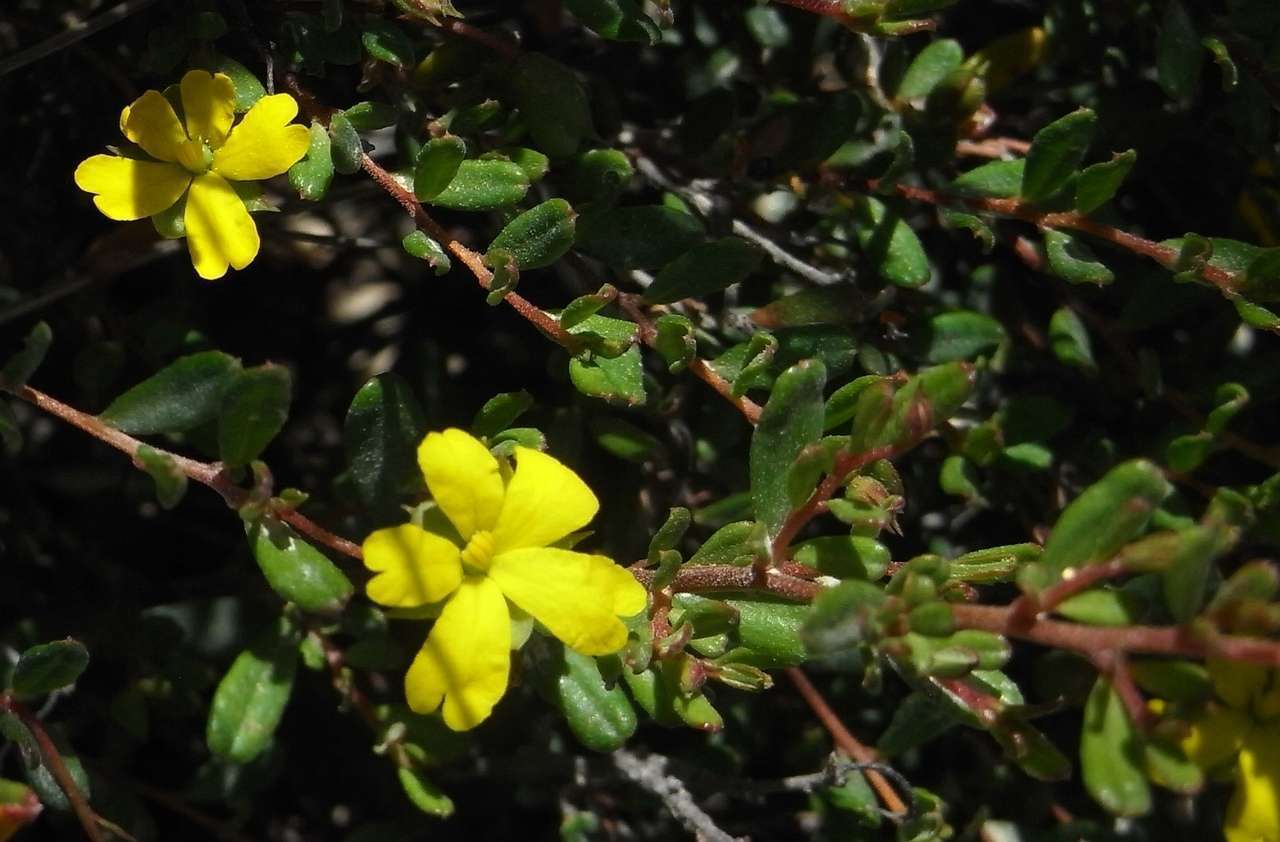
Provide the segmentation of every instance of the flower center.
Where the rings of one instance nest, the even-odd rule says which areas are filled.
[[[464,565],[482,574],[488,571],[492,563],[495,547],[495,541],[491,533],[487,531],[476,531],[460,554]]]
[[[180,146],[178,153],[180,165],[194,175],[201,175],[210,169],[213,158],[213,152],[208,143],[200,140],[190,140]]]

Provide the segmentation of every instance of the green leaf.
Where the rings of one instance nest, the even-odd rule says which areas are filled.
[[[1023,159],[1005,161],[1001,160],[990,162],[962,174],[949,184],[948,191],[958,196],[977,198],[1006,198],[1018,196],[1022,188],[1026,163]]]
[[[351,476],[358,492],[366,504],[378,508],[387,508],[394,504],[410,485],[421,481],[415,454],[426,428],[422,410],[407,383],[394,373],[383,373],[366,382],[355,396],[346,416],[343,435]]]
[[[1020,193],[1023,199],[1032,202],[1043,201],[1058,192],[1068,181],[1082,162],[1094,135],[1097,119],[1093,110],[1081,108],[1044,127],[1034,136],[1027,155]]]
[[[584,253],[600,259],[616,269],[649,269],[662,266],[692,248],[704,235],[703,225],[691,214],[659,205],[644,205],[585,211],[577,223],[575,247]]]
[[[567,201],[558,198],[546,201],[522,213],[506,225],[490,244],[490,248],[505,248],[513,253],[520,270],[541,268],[552,264],[567,252],[574,243],[576,213]]]
[[[1204,51],[1197,28],[1180,0],[1170,0],[1166,5],[1156,44],[1156,60],[1157,80],[1167,96],[1178,101],[1190,100],[1197,92],[1204,58]]]
[[[1208,671],[1203,664],[1188,661],[1161,659],[1135,659],[1130,661],[1130,670],[1137,685],[1154,696],[1174,702],[1190,704],[1199,704],[1208,700],[1213,695],[1213,687]]]
[[[1042,554],[1042,549],[1039,544],[1024,543],[986,548],[961,555],[950,562],[949,573],[951,579],[981,584],[986,583],[1012,580],[1020,568],[1039,559]]]
[[[1178,546],[1171,564],[1160,573],[1164,599],[1170,613],[1178,623],[1187,623],[1195,617],[1203,606],[1214,562],[1236,543],[1237,531],[1209,526],[1198,526],[1178,532]]]
[[[1049,269],[1056,275],[1074,284],[1087,284],[1106,285],[1114,280],[1114,273],[1106,266],[1098,260],[1090,248],[1081,240],[1065,232],[1047,228],[1043,233],[1046,249],[1046,256]]]
[[[398,116],[396,108],[389,104],[380,102],[362,101],[345,110],[344,114],[355,129],[359,132],[368,132],[394,125]]]
[[[287,368],[270,363],[241,371],[224,392],[218,422],[218,437],[220,458],[229,468],[246,465],[259,456],[269,443],[282,429],[287,419],[291,397],[291,377]]]
[[[1085,787],[1099,804],[1114,814],[1125,816],[1143,815],[1151,809],[1151,792],[1142,770],[1142,741],[1119,696],[1105,677],[1099,676],[1085,705],[1080,748],[1081,767]]]
[[[397,770],[397,777],[404,792],[414,806],[426,814],[439,818],[446,818],[452,815],[455,809],[454,803],[448,796],[426,777],[424,773],[414,766],[400,766]]]
[[[547,641],[544,645],[529,648],[539,676],[539,685],[543,693],[563,714],[570,729],[583,745],[595,751],[608,752],[618,749],[634,734],[637,724],[635,712],[622,686],[606,685],[595,658],[581,654],[560,644]]]
[[[425,262],[433,269],[436,276],[446,275],[451,269],[451,262],[447,253],[438,242],[419,229],[415,229],[403,238],[401,243],[406,253]]]
[[[572,184],[573,194],[603,206],[611,205],[627,186],[634,174],[634,168],[627,154],[619,149],[602,148],[589,150],[578,157],[572,173]]]
[[[725,564],[739,566],[750,565],[762,547],[757,530],[757,524],[752,521],[736,521],[720,528],[707,539],[687,561],[687,565],[714,565]]]
[[[331,115],[329,126],[331,160],[335,169],[338,173],[350,175],[360,170],[363,154],[363,145],[358,133],[351,123],[341,111]]]
[[[959,42],[951,39],[940,39],[931,43],[918,53],[907,68],[894,94],[897,100],[906,100],[926,96],[947,76],[960,67],[964,59],[964,52]]]
[[[1247,265],[1240,287],[1240,292],[1252,301],[1261,302],[1271,302],[1280,301],[1280,247],[1264,249]]]
[[[46,322],[41,321],[34,326],[25,338],[23,348],[8,359],[0,371],[0,389],[19,391],[42,363],[52,342],[52,330]]]
[[[961,229],[969,231],[978,241],[983,253],[988,254],[993,250],[995,243],[995,235],[989,224],[978,215],[949,208],[939,208],[938,213],[941,222],[944,227],[950,229]]]
[[[414,52],[412,43],[404,32],[398,25],[386,20],[374,18],[368,18],[362,23],[361,42],[369,56],[376,60],[388,63],[398,68],[409,68],[414,64]]]
[[[612,40],[644,42],[653,45],[660,39],[660,31],[650,18],[644,14],[636,0],[565,0],[565,7],[586,26],[604,38]]]
[[[45,695],[75,682],[87,667],[90,657],[87,648],[78,641],[69,638],[34,646],[23,651],[13,669],[10,685],[15,694],[22,698],[31,698]]]
[[[909,288],[921,286],[929,280],[931,273],[927,256],[916,234],[896,212],[874,197],[863,196],[856,202],[855,217],[858,223],[855,233],[867,259],[880,275],[895,285]]]
[[[1137,152],[1131,149],[1121,153],[1113,153],[1111,160],[1090,165],[1081,171],[1075,185],[1075,208],[1082,213],[1088,214],[1107,203],[1114,195],[1130,172],[1137,159]]]
[[[224,17],[216,11],[198,11],[189,15],[185,21],[187,34],[193,39],[203,41],[214,41],[228,33],[229,27]]]
[[[569,360],[569,371],[571,382],[582,394],[629,406],[639,406],[645,399],[642,360],[639,349],[633,344],[618,356],[606,357],[589,351]],[[575,335],[594,334],[614,343],[634,343],[637,333],[637,325],[628,321],[594,315],[568,330]]]
[[[695,358],[697,349],[696,345],[695,330],[692,322],[688,317],[678,314],[664,314],[655,321],[656,332],[653,347],[662,357],[671,373],[679,373]]]
[[[188,478],[177,465],[171,454],[159,451],[144,444],[139,447],[135,457],[155,483],[157,500],[162,508],[168,510],[174,508],[184,496],[188,485]]]
[[[10,403],[4,400],[0,400],[0,445],[5,453],[11,456],[16,455],[21,449],[23,441],[23,436],[16,416]]]
[[[815,538],[796,545],[793,549],[792,556],[797,563],[813,568],[823,575],[842,579],[853,578],[875,581],[883,576],[891,560],[891,555],[887,547],[872,538],[849,535],[838,535]]]
[[[776,535],[791,509],[787,489],[787,474],[791,465],[806,447],[818,441],[823,431],[824,407],[823,392],[826,381],[826,369],[819,360],[807,360],[794,365],[779,376],[753,434],[749,458],[752,496],[756,518],[765,525],[770,535]]]
[[[499,394],[488,400],[477,413],[472,423],[471,430],[475,435],[486,438],[491,437],[508,428],[522,415],[533,406],[534,400],[528,392],[522,391]]]
[[[724,663],[742,663],[762,669],[773,669],[799,665],[805,661],[807,654],[800,636],[800,630],[810,611],[810,606],[765,598],[725,600],[738,615],[735,636],[738,645],[718,660]]]
[[[890,758],[935,739],[962,721],[952,707],[941,704],[930,696],[920,692],[913,692],[898,705],[889,724],[876,743],[877,751]]]
[[[590,107],[585,90],[574,72],[559,62],[541,53],[522,51],[509,73],[513,99],[520,112],[536,147],[553,158],[572,155],[593,131]]]
[[[524,147],[508,147],[500,147],[492,153],[486,153],[482,158],[492,155],[499,155],[520,167],[531,184],[541,181],[550,170],[550,159],[542,153],[536,150]]]
[[[606,451],[619,458],[640,464],[651,461],[656,453],[662,452],[662,444],[657,438],[631,423],[617,418],[598,417],[591,420],[589,429],[596,444]]]
[[[291,694],[297,665],[299,633],[286,619],[281,618],[249,648],[240,653],[218,685],[211,704],[206,734],[207,745],[214,754],[236,763],[248,763],[264,751],[271,741]]]
[[[457,175],[466,155],[467,147],[463,139],[452,134],[433,138],[423,145],[418,155],[414,171],[414,193],[420,202],[430,202],[446,190]]]
[[[351,582],[330,560],[301,538],[288,525],[268,515],[245,527],[250,547],[269,585],[282,598],[297,605],[305,611],[324,614],[335,614],[341,611],[354,591]]]
[[[720,291],[742,280],[758,267],[763,255],[759,248],[742,238],[731,236],[694,247],[664,267],[644,293],[645,300],[651,303],[669,303],[686,298],[700,298]]]
[[[324,198],[332,180],[334,171],[330,137],[324,126],[313,120],[310,129],[310,145],[304,157],[292,166],[288,172],[290,184],[298,193],[301,198],[308,201],[319,201]]]
[[[1211,453],[1215,443],[1213,434],[1203,431],[1199,433],[1179,436],[1171,440],[1165,450],[1165,460],[1170,468],[1181,473],[1189,473],[1195,471]]]
[[[960,454],[953,454],[944,459],[939,475],[939,486],[944,493],[961,497],[967,500],[975,501],[983,499],[978,483],[979,479],[976,469],[972,463]]]
[[[430,204],[455,210],[478,211],[492,210],[514,204],[522,199],[528,190],[530,183],[522,168],[509,161],[495,160],[469,160],[461,161],[455,175],[446,188],[431,200]]]
[[[100,416],[100,420],[112,427],[133,434],[185,432],[216,418],[220,411],[224,395],[241,373],[240,360],[218,351],[206,351],[183,357],[132,388],[114,400]]]
[[[752,36],[762,48],[777,48],[785,46],[790,43],[791,33],[786,19],[775,6],[757,5],[747,10],[744,14],[745,23]]]
[[[238,61],[216,52],[210,67],[210,72],[226,74],[232,81],[235,94],[235,113],[246,113],[260,99],[267,94],[265,88],[255,74]]]
[[[1225,92],[1235,91],[1239,83],[1239,72],[1227,46],[1221,39],[1215,36],[1205,36],[1200,42],[1210,53],[1221,72],[1221,89]]]
[[[1145,529],[1155,509],[1172,490],[1158,467],[1145,460],[1131,460],[1114,468],[1083,492],[1063,511],[1046,542],[1044,554],[1035,566],[1036,573],[1029,581],[1042,587],[1057,581],[1064,571],[1106,561]]]
[[[753,312],[750,319],[758,325],[771,330],[780,328],[816,324],[848,324],[858,321],[865,313],[865,298],[851,285],[842,284],[802,290],[785,296]]]
[[[1055,357],[1066,365],[1089,371],[1095,371],[1097,366],[1092,353],[1091,342],[1086,328],[1080,317],[1071,308],[1063,307],[1055,311],[1051,318],[1049,326],[1049,336],[1050,346]]]
[[[924,359],[932,364],[972,359],[997,346],[1008,337],[1000,322],[985,314],[967,310],[953,310],[931,317],[917,340],[922,347]]]
[[[1145,601],[1131,591],[1108,588],[1095,588],[1075,595],[1060,603],[1055,610],[1059,615],[1074,621],[1091,625],[1106,626],[1121,626],[1137,624],[1146,606]]]
[[[887,598],[881,585],[854,579],[844,581],[838,586],[824,590],[813,603],[813,610],[803,625],[801,636],[811,654],[818,656],[849,652],[877,638],[883,633],[879,612]]]

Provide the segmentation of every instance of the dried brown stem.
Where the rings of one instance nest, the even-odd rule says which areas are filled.
[[[1024,155],[1029,151],[1030,143],[1024,140],[1006,137],[994,137],[978,140],[961,140],[957,142],[956,149],[957,155],[1000,159],[1008,154]]]
[[[62,758],[59,750],[48,734],[39,718],[23,704],[7,694],[0,694],[0,709],[7,710],[21,720],[33,736],[39,748],[43,761],[66,796],[87,838],[93,842],[104,842],[105,838],[99,825],[99,819],[80,790]]]
[[[823,696],[798,667],[785,668],[785,673],[817,717],[831,735],[838,748],[858,763],[869,764],[879,762],[879,756],[874,750],[859,741],[846,727]],[[864,769],[863,775],[889,811],[899,814],[907,814],[908,808],[893,787],[880,772],[873,769]]]

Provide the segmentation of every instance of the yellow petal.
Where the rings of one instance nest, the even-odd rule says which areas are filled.
[[[221,147],[216,150],[212,166],[215,171],[232,180],[256,180],[268,178],[284,173],[306,153],[310,143],[310,131],[308,127],[298,124],[289,125],[298,112],[297,102],[286,93],[263,97],[252,106]]]
[[[180,83],[181,97],[188,135],[194,140],[206,140],[212,148],[217,149],[225,141],[234,117],[235,91],[230,77],[220,73],[212,75],[202,70],[192,70],[185,74]]]
[[[591,490],[574,472],[552,457],[532,449],[516,447],[516,469],[506,490],[506,497],[494,531],[497,552],[520,548],[543,547],[586,525],[598,511],[599,503]]]
[[[104,215],[115,220],[136,220],[165,210],[177,202],[191,181],[191,175],[179,166],[169,163],[142,161],[110,155],[95,155],[80,163],[73,176],[79,188],[94,195],[94,203]]]
[[[631,608],[636,604],[635,593],[605,567],[617,567],[606,557],[552,548],[528,548],[505,552],[495,558],[488,574],[509,600],[534,617],[562,642],[583,654],[600,655],[616,652],[626,644],[627,630],[615,613],[615,605]]]
[[[192,181],[184,217],[190,255],[197,273],[203,278],[212,280],[224,276],[229,265],[240,270],[252,261],[258,252],[260,241],[256,226],[237,194],[227,181],[215,173],[210,172],[195,177]]]
[[[456,731],[471,729],[486,719],[506,690],[509,670],[511,633],[507,604],[497,586],[486,577],[467,577],[449,600],[407,673],[405,681],[407,702],[413,711],[425,714],[433,712],[443,703],[443,718],[446,725]]]
[[[1260,665],[1242,662],[1210,658],[1206,663],[1215,691],[1220,699],[1233,708],[1248,709],[1254,700],[1264,692],[1270,679],[1272,669]]]
[[[1280,842],[1280,728],[1257,726],[1249,733],[1240,752],[1237,785],[1227,809],[1224,830],[1227,842]]]
[[[458,547],[441,537],[412,524],[378,530],[367,536],[362,548],[365,566],[377,573],[365,587],[370,600],[385,606],[397,608],[415,608],[444,599],[457,588],[462,578]]]
[[[162,161],[193,165],[200,161],[202,154],[198,144],[193,144],[189,139],[169,101],[157,91],[148,90],[121,114],[122,130],[126,137],[153,157]]]
[[[1200,718],[1192,722],[1189,731],[1180,741],[1180,745],[1189,760],[1204,769],[1212,769],[1220,765],[1237,752],[1251,725],[1249,718],[1242,712],[1216,703],[1211,703]]]
[[[503,502],[503,485],[497,460],[479,440],[459,429],[452,428],[438,433],[433,431],[425,437],[418,450],[418,461],[429,489],[437,504],[457,529],[463,539],[468,541],[477,530],[493,529]]]
[[[607,564],[596,563],[591,567],[588,585],[593,591],[609,594],[612,612],[619,617],[630,617],[645,609],[647,602],[647,591],[627,569],[602,556],[590,556],[594,559],[603,559]]]

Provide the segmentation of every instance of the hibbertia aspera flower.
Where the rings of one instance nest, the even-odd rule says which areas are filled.
[[[595,495],[577,475],[554,458],[531,448],[516,447],[514,471],[496,458],[480,441],[458,428],[428,434],[418,449],[418,462],[436,504],[457,531],[463,546],[411,523],[373,532],[363,543],[364,564],[377,574],[367,583],[367,595],[380,605],[407,610],[444,602],[439,616],[405,676],[405,693],[411,710],[430,714],[443,706],[443,721],[454,730],[471,729],[488,717],[508,686],[513,615],[530,615],[562,642],[580,653],[593,656],[618,652],[627,642],[627,629],[619,618],[635,615],[646,607],[646,592],[633,576],[608,558],[552,546],[588,523],[600,508]]]
[[[235,89],[229,76],[194,69],[185,74],[179,85],[182,121],[164,94],[150,89],[122,111],[120,119],[121,132],[149,158],[99,154],[84,160],[75,171],[75,182],[82,190],[94,194],[95,205],[110,219],[124,221],[159,215],[185,200],[181,215],[193,265],[201,278],[220,279],[230,266],[241,270],[257,256],[260,242],[256,226],[233,183],[258,181],[284,173],[305,154],[309,144],[309,128],[291,122],[299,112],[296,101],[286,93],[261,97],[234,128]]]

